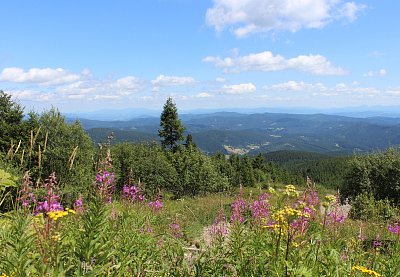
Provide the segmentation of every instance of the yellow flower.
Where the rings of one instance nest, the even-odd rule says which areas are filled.
[[[283,194],[289,196],[298,197],[299,195],[299,194],[296,190],[295,186],[291,185],[286,185]]]
[[[337,201],[337,200],[336,196],[332,195],[326,195],[325,197],[326,201],[330,204]]]
[[[276,193],[275,189],[271,187],[268,188],[269,193],[274,194]]]
[[[353,265],[352,270],[357,271],[361,271],[359,272],[365,273],[372,276],[380,277],[382,275],[374,271],[363,266],[354,266]]]
[[[53,240],[56,241],[60,241],[61,239],[61,235],[57,232],[55,232],[55,233],[52,237]]]
[[[55,221],[56,221],[60,218],[68,215],[68,211],[50,211],[52,212],[47,212],[47,216],[51,219]]]

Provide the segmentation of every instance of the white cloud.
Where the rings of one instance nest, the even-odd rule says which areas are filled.
[[[9,94],[18,101],[28,101],[33,102],[40,101],[38,102],[45,101],[52,101],[56,99],[56,94],[47,92],[40,91],[29,89],[24,89],[20,90],[6,90],[7,94]]]
[[[127,76],[122,78],[117,79],[105,80],[89,79],[83,80],[73,83],[61,86],[56,89],[56,92],[63,95],[68,95],[68,98],[73,99],[77,99],[87,97],[93,99],[104,99],[108,98],[111,99],[120,98],[136,93],[141,92],[144,88],[143,81],[133,76]],[[106,97],[100,97],[99,95],[102,95]]]
[[[296,57],[287,59],[280,55],[274,55],[270,50],[258,53],[252,53],[246,56],[233,55],[232,57],[221,58],[218,56],[208,56],[203,59],[203,62],[213,63],[216,67],[223,68],[226,73],[236,73],[244,71],[276,71],[289,70],[289,69],[302,71],[317,75],[342,75],[347,74],[345,70],[339,67],[333,66],[327,58],[321,55],[300,55]]]
[[[208,98],[213,97],[212,95],[206,92],[201,92],[203,93],[199,93],[194,97],[199,98]]]
[[[304,28],[321,28],[335,20],[344,19],[350,21],[354,21],[365,6],[354,2],[344,2],[340,0],[248,0],[214,0],[214,6],[208,9],[206,15],[206,23],[210,26],[214,27],[217,32],[221,32],[226,27],[231,27],[236,37],[243,37],[254,33],[267,32],[277,30],[288,30],[294,32]]]
[[[39,84],[45,86],[50,86],[64,84],[74,82],[82,78],[80,74],[78,74],[69,72],[64,69],[60,68],[52,69],[54,68],[32,68],[25,72],[24,69],[16,67],[11,67],[9,68],[4,68],[0,74],[0,81],[4,82],[17,83],[34,83]]]
[[[312,84],[303,82],[303,81],[299,82],[293,81],[288,81],[288,82],[276,84],[269,86],[264,86],[263,88],[264,90],[281,91],[315,91],[313,90],[320,91],[324,91],[328,89],[321,83]]]
[[[215,81],[219,83],[222,83],[226,82],[226,79],[221,77],[217,77]]]
[[[366,6],[362,4],[357,4],[354,2],[345,2],[340,9],[338,14],[337,17],[342,18],[340,17],[346,18],[351,22],[357,19],[358,14],[363,10],[367,7]]]
[[[367,96],[380,96],[396,95],[396,93],[389,93],[392,92],[396,92],[396,89],[390,90],[381,89],[373,87],[366,87],[358,86],[358,83],[354,83],[349,84],[345,83],[338,83],[331,87],[329,87],[321,83],[316,83],[314,84],[310,83],[291,81],[265,86],[264,85],[263,90],[267,91],[276,92],[301,92],[310,93],[314,96],[334,96],[341,95],[347,97],[351,95],[360,97]]]
[[[223,92],[227,94],[241,94],[250,93],[256,91],[256,87],[254,84],[250,83],[242,83],[244,84],[230,85],[224,85],[223,88]]]
[[[381,77],[387,75],[387,73],[386,69],[381,69],[377,71],[368,71],[367,73],[363,74],[363,77]]]
[[[159,75],[156,79],[151,81],[153,85],[158,86],[171,86],[188,85],[196,83],[195,79],[191,77],[183,76],[171,76]]]
[[[186,76],[170,76],[160,75],[155,79],[150,82],[154,85],[152,91],[155,92],[159,92],[162,87],[175,86],[191,85],[196,83],[196,81],[194,78]]]

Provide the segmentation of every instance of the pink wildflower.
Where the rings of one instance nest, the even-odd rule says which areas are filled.
[[[159,211],[163,206],[163,202],[162,204],[161,199],[159,195],[156,200],[157,201],[152,201],[148,203],[148,206],[154,210],[152,211]]]
[[[175,221],[173,222],[168,225],[170,230],[170,231],[175,238],[178,238],[183,236],[183,235],[180,229],[180,225]]]
[[[241,187],[239,194],[237,195],[236,199],[231,205],[231,222],[236,222],[243,223],[245,219],[244,217],[244,213],[246,208],[246,203],[244,199],[243,198],[243,192]]]
[[[267,194],[265,193],[260,196],[259,196],[258,200],[255,200],[251,206],[250,204],[250,210],[251,208],[253,218],[256,223],[260,223],[262,220],[267,218],[270,213],[270,205],[267,198]]]
[[[388,231],[399,236],[400,236],[400,224],[398,223],[394,223],[393,225],[389,225],[388,227]]]

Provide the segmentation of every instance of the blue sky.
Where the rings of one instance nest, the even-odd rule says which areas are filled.
[[[167,97],[172,96],[179,109],[282,107],[304,107],[321,108],[400,105],[400,38],[398,29],[400,4],[396,1],[359,0],[353,1],[325,0],[167,0],[105,1],[24,1],[1,1],[2,19],[0,25],[0,88],[10,94],[26,108],[40,110],[54,106],[65,112],[131,108],[161,109]]]

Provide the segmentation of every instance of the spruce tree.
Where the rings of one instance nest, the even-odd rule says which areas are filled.
[[[168,98],[164,105],[163,110],[161,114],[160,123],[159,135],[161,139],[161,143],[163,148],[172,150],[176,149],[178,141],[184,140],[183,133],[185,129],[182,124],[179,118],[178,119],[178,114],[176,106],[173,102],[172,98]]]

